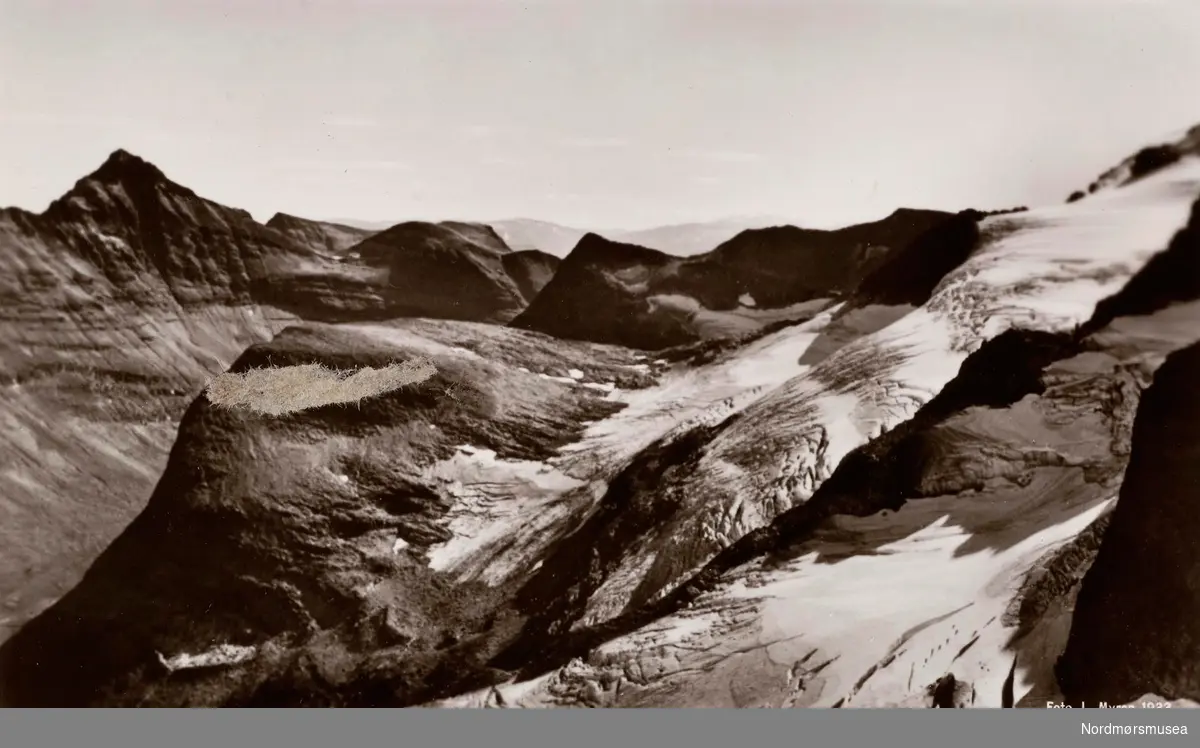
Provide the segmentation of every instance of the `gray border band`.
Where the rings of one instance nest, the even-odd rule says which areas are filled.
[[[1194,746],[1200,743],[1200,709],[893,710],[715,710],[386,710],[0,710],[0,745],[21,748],[36,746],[106,748],[225,747],[350,748],[354,746],[445,746],[449,748],[617,748],[628,746],[699,748],[766,748],[895,746],[1009,748],[1016,746]],[[1085,724],[1100,728],[1097,734],[1085,734]],[[1158,734],[1158,726],[1165,726],[1175,734]]]

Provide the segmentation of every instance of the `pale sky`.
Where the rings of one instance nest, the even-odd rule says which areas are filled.
[[[901,206],[958,210],[1056,202],[1141,146],[1200,121],[1200,1],[986,0],[663,1],[355,0],[176,0],[172,2],[0,0],[0,203],[39,211],[118,147],[141,155],[205,197],[249,210],[261,221],[278,211],[316,218],[349,217],[369,220],[538,218],[586,228],[627,228],[748,214],[781,215],[814,227],[878,218]]]

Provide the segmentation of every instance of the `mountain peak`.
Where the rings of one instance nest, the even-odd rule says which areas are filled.
[[[578,255],[601,253],[608,252],[615,248],[620,248],[622,244],[607,238],[596,232],[588,231],[577,241],[575,246],[569,254]]]
[[[303,220],[296,216],[281,212],[277,212],[264,224],[269,227],[276,228],[297,223]],[[313,221],[310,223],[323,223],[318,221]]]
[[[594,232],[587,232],[578,241],[567,257],[573,264],[582,263],[590,263],[599,261],[605,264],[647,263],[653,265],[659,265],[669,260],[670,256],[658,250],[631,243],[615,241]]]
[[[111,153],[101,166],[89,176],[89,178],[108,183],[132,181],[144,183],[167,181],[166,177],[160,169],[151,163],[123,149],[118,149]]]
[[[596,232],[587,231],[580,239],[576,245],[607,244],[612,242]]]

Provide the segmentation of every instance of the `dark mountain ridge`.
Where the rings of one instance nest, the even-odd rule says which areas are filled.
[[[636,348],[654,350],[695,342],[706,336],[696,322],[702,312],[734,312],[749,317],[758,313],[767,325],[778,320],[761,313],[823,298],[832,299],[849,294],[888,256],[951,217],[939,211],[901,209],[878,221],[830,231],[784,226],[745,230],[707,253],[682,259],[640,246],[611,241],[596,234],[587,234],[564,260],[555,277],[512,325],[566,338],[616,343]]]
[[[646,291],[653,275],[677,261],[664,253],[635,245],[613,242],[593,233],[587,233],[559,265],[554,275],[524,311],[509,323],[514,327],[532,330],[561,338],[621,344],[629,347],[657,349],[695,338],[684,322],[673,315],[658,313],[646,303]]]
[[[492,228],[486,225],[457,222],[431,223],[413,221],[399,224],[363,240],[349,249],[363,266],[385,271],[383,282],[387,307],[394,316],[424,316],[463,320],[508,321],[524,308],[526,302],[515,280],[508,275],[502,258],[513,252]]]

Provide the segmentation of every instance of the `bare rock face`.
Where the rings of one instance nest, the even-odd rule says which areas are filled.
[[[1200,484],[1200,373],[1200,344],[1170,355],[1141,399],[1133,432],[1132,454],[1115,512],[1097,556],[1079,591],[1068,644],[1057,669],[1062,694],[1075,703],[1125,703],[1148,691],[1173,699],[1200,699],[1200,554],[1196,542],[1200,529],[1197,489]]]
[[[965,261],[980,239],[979,221],[985,215],[977,211],[967,210],[939,222],[890,254],[861,281],[855,294],[859,302],[893,305],[907,304],[920,305],[927,301],[942,278]]]

